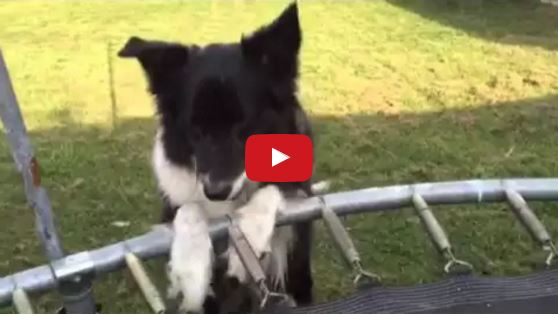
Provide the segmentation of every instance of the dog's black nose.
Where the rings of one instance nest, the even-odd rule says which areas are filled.
[[[220,184],[206,184],[203,188],[205,196],[210,200],[215,201],[219,201],[226,200],[229,195],[231,192],[232,188],[230,185]]]

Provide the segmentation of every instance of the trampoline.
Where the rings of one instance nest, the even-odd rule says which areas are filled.
[[[317,219],[323,220],[332,240],[347,263],[349,273],[360,288],[347,297],[330,302],[303,307],[289,307],[282,295],[268,290],[265,277],[242,234],[226,216],[211,223],[211,235],[214,241],[230,240],[245,262],[255,287],[260,293],[262,313],[477,313],[554,313],[558,311],[558,270],[548,269],[524,276],[495,278],[473,276],[473,266],[454,255],[450,241],[431,209],[431,205],[471,204],[505,202],[537,244],[548,253],[544,263],[549,267],[558,253],[551,237],[542,223],[528,205],[527,201],[558,201],[558,178],[512,178],[488,180],[471,180],[378,187],[320,195],[304,200],[288,200],[289,213],[278,216],[278,226]],[[47,192],[41,185],[39,169],[10,80],[7,68],[0,50],[0,114],[17,169],[22,175],[26,197],[36,216],[36,229],[49,263],[0,278],[0,307],[12,305],[18,313],[34,313],[28,294],[36,294],[56,289],[62,297],[63,307],[59,313],[92,314],[101,311],[93,296],[91,288],[96,276],[128,268],[144,296],[147,304],[154,313],[170,313],[164,300],[153,284],[142,264],[145,260],[166,256],[173,234],[169,229],[160,228],[141,235],[99,248],[68,255],[63,251],[55,225]],[[386,287],[377,284],[377,276],[367,270],[339,217],[361,213],[371,214],[376,212],[401,209],[406,207],[414,208],[433,244],[445,259],[445,263],[440,266],[449,276],[440,282],[406,287]],[[368,279],[368,284],[358,285]]]
[[[447,314],[487,314],[536,313],[545,314],[556,313],[558,306],[558,270],[549,270],[538,273],[520,277],[504,278],[487,278],[467,276],[458,276],[435,283],[403,288],[373,288],[360,291],[355,294],[343,299],[323,304],[294,309],[284,308],[276,308],[268,313],[310,313],[314,314],[353,313],[402,313]]]

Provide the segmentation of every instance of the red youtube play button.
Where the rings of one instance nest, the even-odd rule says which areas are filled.
[[[297,134],[263,134],[259,135],[253,135],[248,138],[245,149],[245,166],[248,179],[258,182],[300,182],[309,180],[312,175],[313,153],[312,141],[308,136]]]

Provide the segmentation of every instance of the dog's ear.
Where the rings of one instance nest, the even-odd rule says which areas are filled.
[[[127,42],[122,49],[118,52],[118,56],[124,58],[137,58],[141,65],[147,75],[151,88],[154,93],[161,92],[161,88],[169,87],[174,85],[177,78],[177,74],[182,73],[183,68],[187,65],[189,52],[188,48],[180,44],[157,41],[152,41],[133,36]]]
[[[248,59],[268,68],[277,79],[292,78],[297,75],[298,58],[302,37],[299,22],[297,2],[295,1],[288,6],[271,24],[261,28],[247,37],[242,36],[241,44],[243,55]]]

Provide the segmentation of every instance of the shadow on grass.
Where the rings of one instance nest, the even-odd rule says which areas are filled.
[[[552,50],[558,49],[558,38],[556,32],[558,28],[558,8],[542,4],[537,0],[421,0],[387,0],[392,4],[414,12],[424,17],[466,32],[475,36],[502,43],[516,45],[530,45]]]
[[[513,177],[549,177],[558,175],[558,161],[556,155],[558,124],[558,94],[547,97],[453,111],[420,114],[325,116],[313,116],[316,132],[317,177],[332,179],[336,190],[343,190],[399,183],[474,178]],[[159,215],[159,203],[149,164],[151,145],[155,127],[153,119],[122,119],[113,130],[76,125],[74,121],[67,127],[32,132],[31,137],[42,165],[44,184],[48,189],[58,218],[65,247],[72,252],[101,246],[147,231]],[[440,261],[432,248],[417,219],[408,211],[353,217],[348,223],[361,251],[366,265],[383,276],[387,284],[413,284],[435,280],[440,277]],[[459,256],[474,263],[480,273],[488,275],[521,273],[532,269],[531,253],[537,251],[509,214],[500,207],[484,207],[483,211],[463,210],[463,206],[455,206],[461,210],[440,211],[440,218],[451,235]],[[18,174],[8,169],[11,162],[6,146],[2,143],[0,157],[1,175],[0,228],[3,240],[0,245],[0,272],[4,274],[43,262],[33,230],[33,216],[25,207]],[[319,300],[335,298],[350,291],[350,281],[330,242],[319,227],[316,239],[315,268]],[[95,293],[111,313],[142,313],[143,304],[130,279],[122,280],[122,274],[116,274],[100,281]],[[558,214],[543,206],[541,213],[551,232],[558,233]],[[131,225],[123,228],[112,225],[116,221],[128,221]]]

